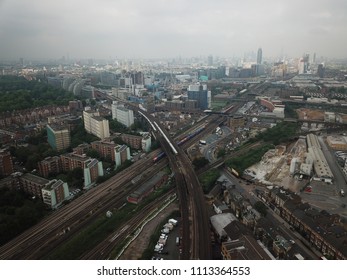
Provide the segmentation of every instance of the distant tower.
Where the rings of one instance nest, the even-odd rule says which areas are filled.
[[[213,56],[211,55],[209,56],[208,57],[208,66],[213,66]]]
[[[324,78],[324,75],[325,69],[323,64],[319,64],[317,70],[317,74],[320,78]]]
[[[262,48],[259,48],[257,54],[257,63],[259,66],[262,62]]]

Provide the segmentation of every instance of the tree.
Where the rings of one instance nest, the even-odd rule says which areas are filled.
[[[263,202],[259,201],[258,201],[254,204],[254,208],[261,214],[265,217],[267,214],[267,207]]]
[[[91,157],[92,158],[99,158],[100,156],[98,152],[98,151],[95,150],[95,149],[91,149],[87,152],[87,156]]]
[[[68,185],[74,187],[79,188],[83,188],[84,176],[82,168],[78,167],[68,172],[67,171],[67,176],[66,178]]]
[[[194,159],[192,163],[195,167],[195,169],[199,169],[203,167],[209,163],[209,162],[206,158],[202,157],[200,157],[195,159]]]
[[[226,152],[227,151],[223,148],[221,149],[219,149],[217,153],[217,158],[219,158],[225,156]]]

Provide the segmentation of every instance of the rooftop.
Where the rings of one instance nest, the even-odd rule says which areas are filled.
[[[45,179],[46,178],[39,177],[30,173],[25,173],[21,178],[26,180],[29,181],[34,182],[36,184],[41,185],[45,185],[49,183],[49,180]]]

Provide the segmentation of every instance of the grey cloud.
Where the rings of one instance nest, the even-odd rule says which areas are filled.
[[[24,56],[36,58],[43,57],[60,57],[68,52],[77,57],[119,57],[132,56],[141,57],[214,54],[224,56],[242,55],[243,51],[256,50],[261,44],[265,55],[276,56],[283,46],[290,55],[297,56],[308,50],[327,56],[346,56],[343,46],[346,42],[347,26],[347,1],[341,0],[309,0],[305,1],[299,0],[286,1],[282,0],[270,0],[266,1],[250,0],[239,1],[233,0],[218,0],[214,1],[200,0],[146,0],[73,0],[50,1],[30,0],[0,0],[0,59],[12,58]],[[325,43],[327,39],[334,40],[334,51]]]

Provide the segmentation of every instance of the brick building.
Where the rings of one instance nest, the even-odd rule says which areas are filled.
[[[12,157],[9,151],[8,151],[4,149],[0,150],[0,175],[5,176],[7,176],[13,173],[14,171],[13,166]]]
[[[95,141],[91,143],[91,148],[95,150],[99,153],[100,157],[105,158],[109,158],[113,160],[111,161],[115,161],[115,147],[118,145],[113,142],[113,141],[106,140],[104,141]]]
[[[62,171],[61,161],[60,157],[56,156],[52,156],[54,157],[48,157],[38,163],[38,168],[40,176],[47,178],[51,175],[58,174]]]

